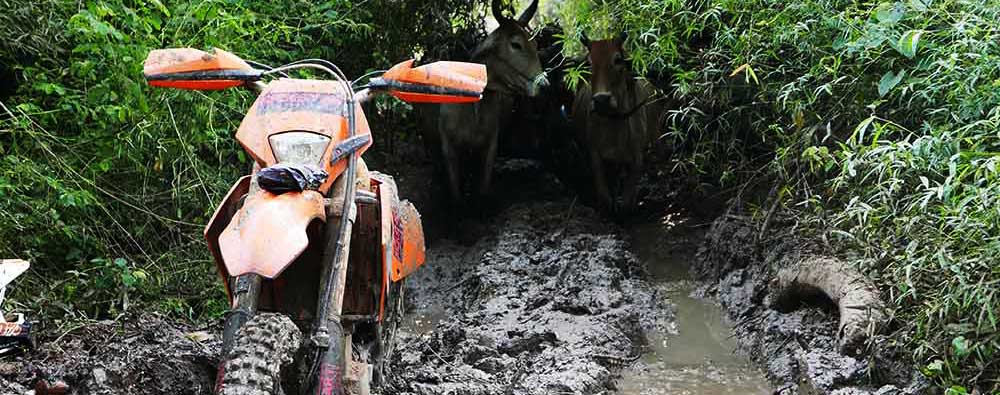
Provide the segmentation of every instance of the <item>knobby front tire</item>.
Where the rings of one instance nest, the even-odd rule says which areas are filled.
[[[225,363],[220,395],[266,395],[283,394],[281,379],[282,368],[290,365],[301,343],[301,333],[297,326],[286,316],[273,313],[258,313],[238,331],[228,359]]]

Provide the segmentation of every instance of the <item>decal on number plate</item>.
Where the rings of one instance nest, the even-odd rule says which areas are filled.
[[[257,103],[257,110],[258,115],[263,115],[276,112],[282,112],[303,111],[325,113],[338,115],[344,112],[343,108],[344,100],[341,94],[334,94],[314,92],[272,92],[264,95]]]
[[[403,237],[402,220],[399,214],[399,203],[395,202],[392,206],[392,224],[393,256],[402,263],[403,249]]]

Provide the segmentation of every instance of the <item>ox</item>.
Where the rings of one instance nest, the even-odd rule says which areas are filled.
[[[488,82],[481,101],[473,104],[449,104],[438,106],[432,125],[425,136],[431,148],[436,147],[443,166],[449,195],[454,203],[462,202],[464,180],[467,174],[471,175],[474,192],[480,196],[487,195],[490,191],[493,166],[496,157],[499,131],[506,126],[513,108],[515,95],[535,96],[541,87],[547,85],[535,45],[526,29],[537,9],[538,1],[534,0],[516,19],[503,16],[501,0],[493,0],[491,4],[492,13],[500,25],[472,52],[471,60],[486,65],[488,74]]]
[[[616,214],[626,214],[636,207],[638,181],[643,169],[645,152],[651,140],[657,137],[662,106],[659,102],[656,89],[646,80],[635,78],[627,61],[623,47],[626,38],[624,34],[616,38],[591,42],[584,35],[583,44],[588,48],[591,74],[588,84],[580,84],[573,105],[573,120],[578,142],[585,152],[597,201],[601,208]],[[616,204],[620,198],[621,205]]]

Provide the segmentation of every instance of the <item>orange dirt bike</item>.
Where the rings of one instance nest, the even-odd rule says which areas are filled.
[[[209,53],[193,49],[154,49],[145,60],[144,75],[151,86],[206,90],[246,87],[260,92],[234,136],[254,161],[252,173],[235,183],[203,231],[232,305],[226,319],[216,392],[223,394],[319,394],[366,393],[385,382],[395,332],[402,315],[403,280],[424,262],[424,241],[420,216],[412,204],[400,200],[393,178],[367,169],[360,155],[373,143],[369,127],[360,104],[379,93],[387,93],[412,103],[465,103],[479,101],[487,80],[484,65],[455,62],[438,62],[414,68],[412,60],[399,64],[358,88],[334,64],[321,60],[305,60],[273,68],[220,50]],[[289,71],[309,68],[332,76],[329,80],[288,78]]]

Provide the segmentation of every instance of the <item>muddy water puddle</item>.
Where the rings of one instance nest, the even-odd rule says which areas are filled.
[[[638,362],[624,372],[619,384],[620,393],[630,395],[670,394],[674,395],[697,394],[702,395],[725,394],[769,394],[774,391],[760,372],[750,366],[748,360],[737,353],[735,340],[720,308],[712,302],[691,296],[695,286],[688,273],[696,251],[695,236],[679,216],[668,216],[656,221],[636,226],[631,231],[633,247],[639,257],[647,266],[660,294],[669,299],[675,310],[675,318],[669,327],[646,333],[648,343],[645,352]]]

